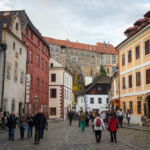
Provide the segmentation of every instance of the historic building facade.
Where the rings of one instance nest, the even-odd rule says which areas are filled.
[[[68,40],[59,40],[46,37],[44,37],[48,44],[49,44],[51,56],[52,57],[59,62],[64,66],[68,68],[73,74],[78,73],[82,73],[84,77],[87,76],[94,76],[98,75],[100,71],[101,65],[103,65],[108,75],[108,76],[112,76],[116,69],[118,62],[118,52],[111,44],[101,43],[97,43],[96,45],[92,45],[84,44],[76,42],[71,42]]]
[[[140,19],[134,23],[134,26],[129,28],[124,32],[127,37],[127,39],[122,42],[116,47],[119,51],[119,58],[120,62],[119,66],[120,72],[120,107],[124,110],[122,111],[126,112],[128,108],[132,114],[131,122],[136,123],[140,123],[141,121],[141,116],[145,116],[146,118],[150,118],[150,20],[150,11],[144,15],[144,18]]]
[[[27,68],[27,74],[26,79],[27,77],[26,84],[26,94],[25,98],[26,102],[26,108],[25,106],[26,113],[34,113],[38,111],[40,109],[42,109],[44,113],[48,116],[48,110],[49,94],[48,90],[49,80],[49,69],[48,67],[50,55],[49,50],[49,46],[43,38],[39,31],[38,31],[32,23],[24,10],[20,10],[22,11],[10,11],[0,12],[0,13],[3,17],[5,12],[6,16],[11,17],[14,15],[18,15],[20,19],[21,24],[21,28],[23,40],[26,44],[28,48],[27,49],[27,65],[26,70]]]
[[[62,119],[66,120],[68,112],[68,111],[72,109],[72,74],[69,73],[62,65],[58,63],[55,59],[51,58],[50,61],[50,66],[49,71],[50,69],[49,76],[49,90],[50,94],[49,103],[49,107],[50,111],[49,118],[53,119],[56,118]]]
[[[19,17],[17,14],[10,17],[6,16],[10,13],[4,12],[3,11],[3,15],[0,17],[1,31],[1,42],[2,44],[6,44],[7,47],[5,53],[1,51],[1,60],[2,58],[1,67],[2,75],[0,79],[1,89],[1,101],[2,111],[6,111],[10,113],[12,110],[15,114],[20,115],[23,111],[23,110],[25,102],[25,85],[26,69],[27,49],[26,45],[23,41],[21,29],[21,22]]]

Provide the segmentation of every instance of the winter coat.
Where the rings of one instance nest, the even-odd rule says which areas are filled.
[[[43,120],[43,114],[41,113],[37,113],[34,117],[33,119],[34,125],[36,128],[42,128],[43,122],[42,124]]]
[[[84,122],[86,118],[85,114],[83,112],[81,113],[80,114],[78,118],[80,119],[78,120]]]
[[[33,127],[33,117],[29,117],[27,118],[28,126]]]
[[[17,117],[14,115],[12,116],[11,114],[9,117],[8,115],[7,121],[7,125],[9,129],[13,129],[16,128],[17,121]]]
[[[18,122],[19,127],[27,126],[27,121],[26,117],[20,117],[19,120],[19,124]]]
[[[108,130],[111,132],[116,132],[117,130],[117,124],[119,124],[119,122],[117,118],[110,117],[109,119],[108,126]]]
[[[99,117],[96,117],[93,122],[94,128],[95,131],[102,130],[102,126],[105,130],[105,126],[102,118]],[[98,126],[96,126],[97,119],[100,118],[101,122],[101,124],[98,128]]]

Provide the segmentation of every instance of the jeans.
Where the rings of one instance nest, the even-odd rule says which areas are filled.
[[[9,140],[10,140],[14,141],[15,129],[13,128],[8,130],[10,131],[8,132],[9,136]]]
[[[42,139],[44,134],[44,128],[41,128],[40,138]]]
[[[95,132],[96,140],[99,144],[100,143],[101,137],[101,130],[96,130]]]
[[[119,119],[118,117],[120,127],[122,127],[123,117],[124,116],[119,116]]]
[[[28,126],[28,138],[31,138],[32,136],[32,129],[33,127],[32,126]]]
[[[128,126],[130,123],[130,117],[127,118]]]
[[[24,131],[25,131],[24,127],[20,127],[20,138],[23,139],[24,139]]]
[[[41,128],[39,127],[35,127],[35,142],[39,142],[40,141],[41,133]]]
[[[112,132],[110,132],[111,136],[111,142],[115,142],[113,141],[117,142],[116,135],[116,131]]]

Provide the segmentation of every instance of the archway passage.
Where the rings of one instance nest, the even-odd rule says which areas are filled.
[[[148,95],[147,97],[146,95],[145,103],[145,107],[144,105],[145,109],[144,107],[145,111],[145,116],[148,118],[150,118],[150,95]]]

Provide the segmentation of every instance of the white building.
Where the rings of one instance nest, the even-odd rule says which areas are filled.
[[[49,78],[49,84],[50,82],[49,88],[50,92],[49,105],[50,111],[49,118],[53,119],[56,118],[60,118],[66,120],[68,112],[72,107],[72,74],[67,71],[64,67],[55,60],[52,57],[50,60]]]
[[[9,112],[14,111],[16,115],[20,115],[22,112],[24,107],[25,97],[25,83],[26,69],[27,49],[27,48],[22,38],[21,27],[20,19],[15,14],[12,18],[8,17],[2,17],[1,16],[0,21],[2,24],[2,43],[5,43],[7,46],[6,54],[5,69],[5,78],[1,79],[0,84],[2,84],[3,80],[4,79],[4,88],[2,88],[3,94],[4,92],[3,97],[1,94],[1,99],[3,111],[7,111]],[[9,12],[5,12],[3,13],[7,13]]]
[[[76,109],[77,113],[82,107],[84,111],[86,111],[90,112],[91,111],[100,112],[104,110],[108,110],[109,108],[109,101],[108,94],[110,86],[110,77],[103,76],[99,76],[101,77],[96,78],[92,83],[86,86],[84,92],[81,94],[84,96],[80,96],[80,94],[77,99],[77,104]]]

